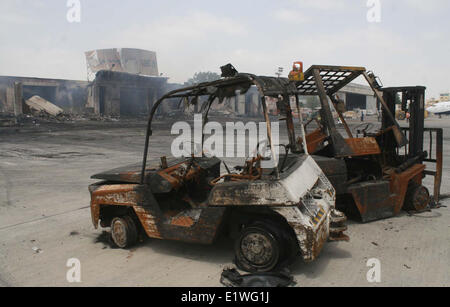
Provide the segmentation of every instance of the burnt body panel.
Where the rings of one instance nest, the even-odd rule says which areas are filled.
[[[347,189],[347,183],[348,179],[347,168],[345,161],[340,159],[331,158],[319,156],[312,156],[313,158],[320,167],[327,177],[335,189],[337,194],[341,194],[346,193]]]
[[[394,197],[396,196],[391,194],[389,181],[376,181],[372,182],[364,182],[352,185],[347,189],[352,195],[361,217],[362,221],[365,222],[391,217],[395,215],[393,204]]]
[[[336,223],[346,221],[335,209],[336,192],[320,167],[308,154],[305,143],[303,152],[296,142],[292,110],[290,104],[291,99],[296,97],[297,108],[301,119],[297,86],[288,79],[240,74],[228,65],[228,72],[224,69],[223,79],[186,87],[169,92],[155,102],[149,116],[142,164],[115,169],[91,177],[108,181],[91,186],[93,221],[96,228],[100,218],[102,227],[107,227],[109,220],[113,224],[117,217],[131,219],[139,223],[149,237],[207,244],[213,242],[225,224],[229,226],[231,213],[238,213],[249,208],[256,213],[250,220],[254,224],[262,216],[268,222],[286,228],[280,236],[276,235],[278,242],[274,248],[291,249],[294,244],[301,250],[304,260],[310,261],[316,258],[327,239],[336,240],[344,236],[335,236],[345,231],[344,227],[336,227]],[[260,153],[245,162],[239,173],[220,174],[220,159],[191,157],[176,159],[161,158],[147,163],[153,119],[159,107],[163,102],[173,98],[182,98],[189,104],[198,105],[201,96],[208,96],[201,107],[205,115],[203,125],[207,123],[208,113],[213,103],[236,95],[237,90],[244,94],[253,84],[259,90],[266,123],[268,148],[275,160],[275,146],[272,142],[271,124],[266,103],[266,97],[279,98],[278,108],[285,113],[290,145],[285,146],[287,154],[291,150],[291,157],[286,157],[281,167],[270,167],[263,169],[261,161],[265,159]],[[339,184],[339,160],[333,163],[328,161],[330,172],[336,176],[335,185]],[[279,250],[284,258],[288,251]],[[244,235],[246,229],[237,227]],[[251,224],[241,226],[252,228]],[[106,214],[118,214],[113,217]],[[284,239],[288,246],[283,246]]]
[[[168,167],[165,169],[161,168],[160,161],[158,160],[154,160],[149,163],[146,169],[145,183],[149,184],[150,188],[153,193],[169,193],[176,184],[176,178],[171,178],[169,171],[174,170],[179,166],[181,168],[186,168],[187,164],[189,164],[191,158],[173,158],[167,160]],[[108,171],[93,175],[91,178],[105,180],[112,182],[129,183],[140,184],[141,170],[141,164],[133,164],[127,166],[113,169]],[[195,162],[201,170],[205,171],[205,177],[217,177],[220,172],[220,165],[221,161],[217,158],[195,158]]]
[[[416,164],[402,172],[396,173],[392,173],[389,180],[367,181],[350,185],[348,191],[352,196],[355,204],[361,216],[363,223],[395,216],[401,211],[404,205],[406,193],[411,182],[421,186],[425,165],[420,164]]]
[[[111,206],[128,208],[134,211],[144,230],[147,235],[152,238],[175,240],[194,243],[209,244],[213,242],[217,235],[227,208],[208,207],[188,210],[183,210],[172,216],[166,213],[160,207],[158,202],[150,190],[148,185],[122,184],[96,184],[90,186],[91,196],[91,211],[93,223],[96,229],[100,220],[104,219],[108,221],[111,217],[103,215],[103,208],[111,208]],[[129,211],[119,210],[114,211],[123,214],[129,213]]]

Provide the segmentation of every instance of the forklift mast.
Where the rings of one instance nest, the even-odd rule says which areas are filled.
[[[397,95],[402,93],[401,107],[403,112],[410,112],[409,129],[402,129],[409,131],[408,144],[408,157],[409,159],[424,155],[424,129],[425,109],[424,105],[425,99],[425,93],[426,87],[422,86],[416,86],[412,87],[391,87],[382,89],[384,98],[392,114],[395,114],[396,108]],[[384,111],[383,110],[382,128],[385,129],[393,124]],[[424,161],[422,158],[420,162]]]
[[[443,128],[425,128],[425,93],[426,87],[422,86],[410,86],[408,87],[391,87],[382,89],[383,97],[389,108],[389,110],[395,114],[397,96],[401,93],[401,109],[405,112],[409,112],[409,126],[402,129],[408,137],[408,146],[405,147],[403,159],[412,163],[427,163],[434,166],[433,170],[428,169],[424,171],[424,175],[429,175],[434,177],[434,192],[433,199],[436,205],[439,201],[443,167]],[[395,146],[395,141],[390,134],[385,134],[383,141],[385,148],[394,148],[387,145]],[[383,112],[382,129],[385,129],[392,124],[390,117]],[[429,143],[428,151],[424,151],[424,141],[426,134]],[[399,155],[400,149],[397,149],[397,158]]]
[[[346,191],[342,193],[341,200],[336,203],[345,209],[348,205],[348,195],[352,198],[359,212],[363,222],[395,216],[403,209],[417,212],[425,209],[430,203],[430,195],[428,190],[421,182],[426,175],[435,176],[434,191],[434,202],[438,204],[442,175],[442,129],[424,128],[425,112],[424,105],[426,88],[422,86],[384,88],[379,79],[371,72],[367,72],[364,67],[313,65],[305,73],[305,80],[295,83],[301,96],[318,96],[321,103],[321,116],[318,129],[306,136],[308,149],[313,155],[329,157],[344,160],[346,164],[348,178]],[[360,76],[364,78],[373,91],[383,115],[381,129],[376,132],[363,132],[364,137],[354,137],[342,113],[339,98],[335,96],[342,88]],[[402,109],[410,114],[408,127],[402,127],[395,117],[397,97],[400,92],[402,96]],[[349,138],[344,138],[337,129],[331,110],[329,101],[330,99]],[[423,139],[429,131],[429,143]],[[429,151],[424,151],[424,146],[429,144]],[[435,170],[431,168],[435,162]]]

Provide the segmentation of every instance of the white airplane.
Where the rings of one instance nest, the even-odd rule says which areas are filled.
[[[427,112],[432,113],[438,115],[450,115],[450,101],[444,101],[433,105],[433,106],[427,108],[426,111],[429,111]]]

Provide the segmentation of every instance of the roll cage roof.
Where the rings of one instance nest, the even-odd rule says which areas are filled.
[[[289,96],[295,96],[300,119],[302,118],[300,109],[299,96],[318,95],[322,106],[322,121],[327,129],[334,150],[337,156],[347,156],[353,154],[341,135],[337,132],[328,101],[328,96],[334,104],[337,100],[333,95],[362,74],[371,87],[389,117],[394,124],[394,134],[399,146],[406,144],[406,139],[399,126],[384,100],[375,76],[371,73],[367,73],[365,67],[334,66],[326,65],[313,65],[306,71],[304,80],[296,82],[285,78],[262,76],[246,73],[236,73],[232,76],[219,79],[215,81],[202,83],[174,90],[164,95],[156,102],[151,110],[148,122],[141,178],[141,183],[144,183],[147,158],[148,153],[149,139],[152,134],[152,123],[157,110],[165,100],[179,98],[191,105],[199,104],[199,96],[209,96],[200,109],[205,112],[204,125],[206,124],[211,106],[216,101],[222,103],[225,98],[234,97],[238,89],[243,95],[255,84],[261,96],[261,101],[267,126],[269,143],[273,156],[274,152],[271,136],[270,124],[265,97],[273,97],[281,99],[282,104],[277,104],[278,107],[283,106],[286,116],[290,145],[294,150],[296,142]],[[302,129],[304,143],[303,146],[307,153],[304,133],[303,124]]]
[[[202,83],[195,85],[182,88],[167,93],[156,102],[151,110],[148,123],[141,178],[141,183],[144,183],[146,165],[148,153],[149,138],[152,134],[152,125],[153,119],[160,105],[167,99],[180,98],[191,105],[195,105],[199,103],[198,98],[202,96],[209,96],[208,100],[202,105],[202,111],[205,111],[204,126],[206,124],[211,106],[217,99],[221,104],[225,98],[234,97],[238,90],[244,95],[254,84],[257,88],[262,98],[261,100],[267,125],[268,140],[273,156],[274,152],[271,136],[270,120],[267,111],[265,97],[273,97],[278,98],[282,96],[284,101],[289,101],[288,97],[294,95],[298,98],[298,91],[296,85],[286,78],[282,78],[262,76],[258,76],[246,73],[239,73],[234,76],[220,79],[215,81]]]
[[[354,67],[336,66],[316,65],[312,65],[305,73],[304,81],[300,81],[296,83],[298,89],[299,95],[318,95],[317,85],[313,73],[315,69],[318,69],[322,78],[325,90],[328,95],[332,95],[336,93],[340,90],[345,86],[363,74],[367,70],[363,67]]]

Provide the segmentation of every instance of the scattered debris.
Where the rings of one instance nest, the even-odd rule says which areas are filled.
[[[73,232],[70,232],[70,236],[74,236],[79,235],[79,232],[75,231],[71,231]]]
[[[109,248],[114,249],[118,247],[115,247],[113,241],[112,243],[111,235],[110,233],[106,231],[102,231],[102,233],[98,235],[96,239],[95,238],[95,243],[101,243],[103,244],[103,248],[101,249],[105,249]]]
[[[64,112],[63,111],[63,110],[57,106],[39,96],[35,95],[29,99],[25,102],[32,112],[36,112],[40,113],[43,112],[48,114],[52,116],[57,116]]]
[[[404,263],[404,267],[408,269],[410,269],[412,268],[407,265],[405,264]]]
[[[33,247],[32,250],[37,254],[43,253],[42,249],[41,249],[37,247]]]
[[[234,268],[228,268],[222,272],[220,281],[224,286],[229,287],[284,287],[295,286],[296,282],[293,277],[287,272],[278,272],[258,273],[242,275]]]
[[[134,253],[135,249],[133,249],[129,251],[129,253],[126,258],[127,260],[131,259],[134,255]]]
[[[13,126],[17,124],[17,120],[15,116],[12,114],[10,114],[0,113],[0,127],[9,127]]]

